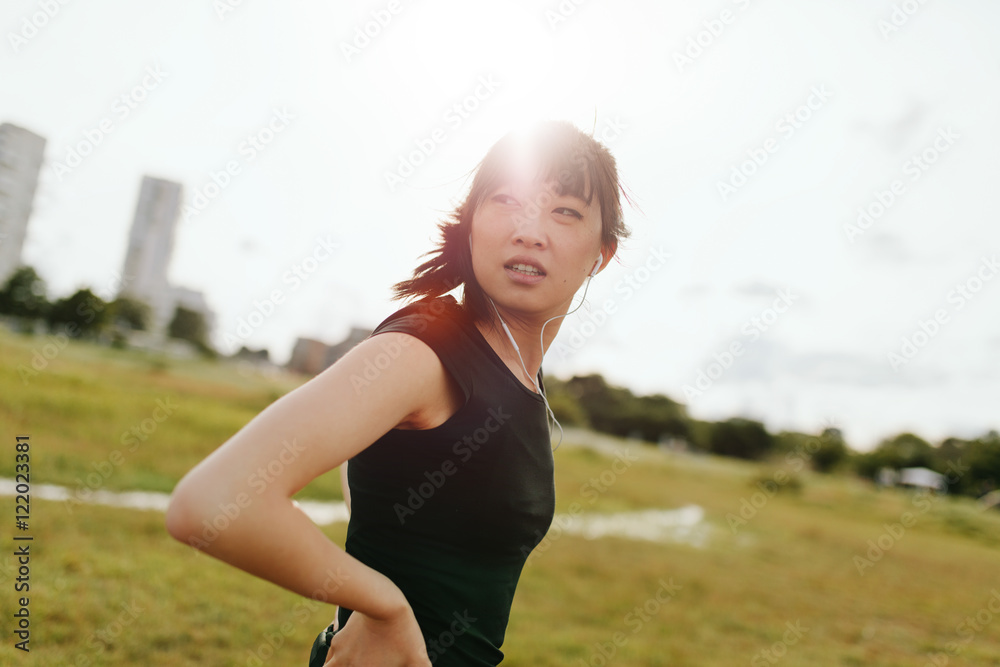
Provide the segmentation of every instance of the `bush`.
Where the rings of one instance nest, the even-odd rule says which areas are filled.
[[[711,432],[710,441],[710,451],[715,454],[753,460],[758,460],[770,451],[773,445],[773,438],[761,422],[740,418],[733,418],[722,422],[717,422]]]

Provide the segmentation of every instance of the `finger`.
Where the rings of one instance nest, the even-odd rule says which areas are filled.
[[[326,664],[333,664],[334,656],[334,651],[333,636],[330,640],[330,645],[328,649],[326,656],[327,663],[323,666],[326,667]]]

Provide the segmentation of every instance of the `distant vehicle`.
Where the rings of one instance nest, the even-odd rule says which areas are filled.
[[[880,487],[887,487],[898,486],[910,488],[931,490],[938,493],[947,493],[947,481],[946,476],[924,467],[912,467],[898,470],[887,468],[880,469],[877,476],[877,482]]]

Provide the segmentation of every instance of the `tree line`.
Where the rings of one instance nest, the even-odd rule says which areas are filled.
[[[125,347],[129,333],[135,331],[148,331],[152,323],[152,308],[144,301],[120,295],[111,301],[106,301],[87,287],[81,288],[68,296],[49,301],[46,283],[32,266],[20,266],[0,288],[0,314],[14,318],[33,329],[36,323],[41,323],[50,333],[65,332],[74,338],[104,340],[117,347]],[[190,341],[204,356],[213,357],[218,355],[209,343],[207,326],[201,313],[177,306],[167,328],[167,335],[171,338]]]
[[[582,427],[622,437],[630,437],[667,446],[680,446],[688,450],[757,461],[779,460],[798,455],[817,472],[856,474],[874,481],[882,468],[924,467],[945,475],[949,492],[978,497],[996,489],[1000,478],[1000,435],[994,429],[972,440],[950,437],[935,446],[913,433],[902,433],[883,439],[871,452],[858,452],[849,446],[839,429],[827,428],[816,434],[787,431],[772,433],[759,421],[738,417],[716,422],[693,419],[687,413],[686,406],[662,394],[636,396],[628,389],[608,384],[601,375],[593,374],[563,381],[547,377],[545,383],[551,407],[561,424]]]

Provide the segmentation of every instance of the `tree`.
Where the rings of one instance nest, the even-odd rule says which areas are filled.
[[[756,460],[761,458],[770,451],[773,445],[773,437],[760,422],[743,418],[732,418],[725,421],[716,423],[710,434],[710,450],[716,454],[752,460]]]
[[[665,435],[688,437],[688,419],[685,407],[662,394],[637,397],[628,389],[609,385],[600,374],[586,376],[575,376],[565,384],[567,393],[573,397],[586,415],[591,426],[598,431],[626,437],[638,433],[642,439],[656,443]]]
[[[545,377],[544,384],[546,396],[550,407],[559,423],[564,426],[570,426],[585,427],[589,426],[588,418],[586,413],[572,393],[567,390],[566,383],[552,377]]]
[[[628,435],[631,429],[622,425],[622,418],[626,409],[626,404],[631,396],[630,392],[609,385],[599,373],[586,376],[574,376],[565,385],[567,393],[573,397],[586,414],[592,428],[598,431],[624,436]]]
[[[846,461],[850,452],[843,438],[842,432],[836,428],[829,427],[824,430],[819,437],[820,444],[818,450],[813,453],[811,459],[813,467],[816,471],[827,473],[831,472]]]
[[[968,465],[970,469],[967,474],[967,492],[975,496],[979,496],[997,488],[1000,483],[1000,434],[994,430],[970,443]],[[966,475],[962,475],[959,480],[963,479]]]
[[[687,439],[693,448],[702,452],[707,452],[711,451],[711,439],[715,424],[714,422],[698,420],[699,419],[689,419],[687,423],[689,432]]]
[[[188,309],[177,305],[172,319],[168,326],[168,333],[170,337],[189,341],[195,344],[200,351],[207,356],[216,356],[216,351],[208,344],[207,335],[207,327],[203,315],[199,312]]]
[[[71,337],[92,337],[101,331],[106,325],[109,319],[107,303],[88,288],[79,289],[70,297],[60,299],[53,303],[49,311],[47,318],[50,329],[62,325],[68,328]]]
[[[636,397],[630,402],[631,409],[625,413],[633,429],[638,431],[643,439],[652,442],[658,442],[665,436],[670,436],[688,439],[690,434],[686,407],[661,394]]]
[[[109,304],[110,322],[116,326],[133,330],[148,330],[152,317],[152,312],[150,306],[142,301],[128,297],[120,296]]]
[[[931,468],[935,467],[936,452],[928,442],[911,433],[903,433],[890,438],[882,440],[874,450],[858,457],[856,465],[858,473],[865,477],[874,478],[882,467],[896,469],[911,467],[924,467]]]
[[[948,477],[949,492],[963,494],[978,497],[996,488],[1000,482],[1000,435],[995,431],[991,431],[984,435],[971,441],[954,438],[947,438],[937,449],[937,459],[935,469]]]
[[[44,281],[31,266],[21,266],[13,273],[0,291],[0,314],[6,314],[29,319],[38,319],[44,317],[47,313],[49,305],[46,295],[46,286]]]

